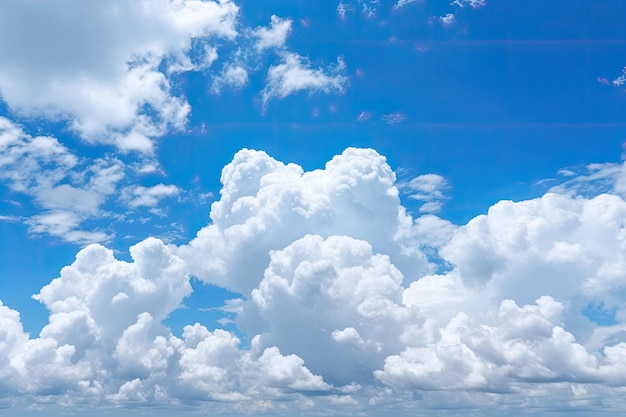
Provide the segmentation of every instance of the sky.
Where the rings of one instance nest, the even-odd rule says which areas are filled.
[[[626,405],[626,79],[626,5],[622,0],[550,2],[542,0],[263,0],[5,0],[0,3],[0,416],[245,416],[417,416],[622,415]]]

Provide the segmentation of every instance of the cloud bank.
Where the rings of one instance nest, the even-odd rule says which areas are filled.
[[[620,410],[626,371],[626,293],[624,256],[626,201],[616,192],[585,197],[570,190],[520,202],[502,201],[460,228],[430,213],[414,218],[402,204],[395,175],[383,156],[372,150],[348,148],[320,169],[306,172],[296,164],[279,162],[262,151],[242,149],[222,171],[220,199],[211,205],[210,222],[187,245],[175,246],[150,237],[130,248],[130,261],[117,260],[109,249],[96,244],[83,248],[72,263],[34,297],[49,310],[49,321],[36,338],[23,331],[18,312],[0,303],[0,385],[4,402],[22,406],[31,402],[100,408],[184,404],[220,413],[278,412],[292,414],[327,412],[330,408],[341,414],[390,412],[409,416],[450,407],[520,413],[529,408],[550,412],[555,401],[565,409],[597,407]],[[192,293],[191,276],[241,294],[223,308],[235,313],[240,335],[190,322],[177,337],[161,323]],[[411,191],[436,194],[444,181],[431,173],[409,182]],[[591,304],[615,317],[610,326],[595,323],[583,314]],[[153,198],[177,193],[157,186]],[[51,155],[64,155],[63,149],[41,140],[59,151]]]

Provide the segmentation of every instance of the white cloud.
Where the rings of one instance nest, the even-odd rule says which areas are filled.
[[[452,25],[455,21],[455,15],[451,13],[447,13],[446,15],[440,17],[440,20],[443,26],[448,26]]]
[[[484,7],[486,4],[486,0],[455,0],[450,4],[457,6],[461,8],[467,7],[476,8]]]
[[[396,4],[393,7],[394,10],[398,9],[407,5],[415,2],[420,0],[398,0]]]
[[[617,78],[612,81],[612,84],[617,87],[623,86],[625,82],[626,84],[626,67],[625,67],[622,72]]]
[[[269,67],[265,87],[261,93],[262,100],[264,107],[273,98],[281,99],[299,91],[322,92],[328,93],[333,91],[342,92],[348,81],[345,75],[345,64],[340,57],[337,64],[326,69],[312,69],[309,60],[294,53],[285,53],[283,56],[283,63]]]
[[[292,25],[292,21],[289,19],[283,19],[272,14],[269,28],[263,27],[259,27],[254,30],[253,34],[256,39],[255,46],[257,52],[261,52],[266,49],[273,48],[280,48],[284,47],[287,38],[291,31]]]
[[[398,184],[398,188],[408,194],[408,198],[415,200],[424,202],[420,209],[420,212],[427,213],[435,213],[441,210],[442,200],[447,198],[443,192],[449,188],[447,180],[442,176],[435,174],[423,174],[407,181],[403,181]]]
[[[130,208],[147,207],[156,207],[162,199],[179,195],[181,191],[178,187],[171,185],[158,184],[151,187],[135,186],[123,189],[122,192],[122,198]]]
[[[213,81],[212,90],[215,93],[219,93],[225,85],[235,89],[239,89],[248,84],[249,80],[248,71],[244,67],[236,65],[228,65],[222,71],[221,75],[214,77]]]
[[[439,342],[417,347],[408,347],[401,354],[387,357],[384,370],[375,372],[377,378],[389,385],[410,388],[444,390],[471,390],[500,393],[519,389],[519,382],[546,383],[568,382],[624,384],[623,369],[626,364],[622,359],[626,353],[626,344],[622,343],[611,347],[605,347],[599,355],[594,355],[577,342],[572,334],[563,329],[561,314],[565,307],[550,297],[545,296],[536,300],[535,304],[519,307],[511,300],[504,300],[497,310],[482,316],[480,320],[473,319],[462,313],[455,316],[441,332]]]
[[[282,163],[259,151],[243,150],[237,153],[232,162],[223,169],[221,199],[212,205],[210,216],[212,223],[198,232],[197,237],[180,249],[180,255],[189,261],[195,275],[208,282],[228,288],[247,296],[261,281],[271,250],[279,250],[307,234],[315,234],[325,237],[333,235],[346,235],[369,242],[375,252],[390,255],[395,266],[413,268],[412,275],[430,269],[414,233],[412,220],[401,206],[393,172],[383,157],[372,150],[349,148],[326,164],[324,169],[305,172],[298,165]]]
[[[351,6],[350,5],[346,3],[340,2],[337,7],[337,9],[336,9],[338,14],[341,19],[345,19],[347,12],[353,10]]]
[[[308,366],[322,373],[326,379],[338,386],[369,378],[369,372],[363,373],[362,369],[375,369],[382,361],[385,355],[400,348],[408,332],[419,334],[422,321],[416,311],[401,305],[403,275],[390,261],[388,256],[373,254],[369,243],[342,236],[334,236],[324,239],[319,236],[307,235],[282,250],[271,253],[271,260],[257,289],[252,291],[251,300],[244,308],[241,321],[244,330],[252,334],[261,333],[264,328],[272,329],[263,333],[261,339],[264,344],[279,346],[302,357]]]
[[[17,0],[10,0],[0,5],[0,53],[3,57],[0,67],[0,94],[9,107],[22,114],[58,118],[68,121],[71,128],[87,141],[113,144],[123,150],[152,151],[152,139],[171,129],[183,129],[190,108],[184,97],[173,95],[167,74],[159,71],[163,63],[173,72],[205,67],[215,53],[209,43],[216,37],[231,39],[237,35],[235,28],[238,7],[231,1],[168,0],[125,2],[106,0],[97,3],[68,0],[56,4],[38,3],[36,7]],[[192,39],[198,40],[199,52],[192,48]]]
[[[284,164],[259,151],[241,150],[222,171],[220,199],[211,205],[211,221],[189,244],[178,247],[150,238],[130,248],[130,262],[115,259],[111,250],[92,244],[79,252],[74,263],[35,296],[50,312],[49,321],[37,338],[24,333],[18,313],[0,303],[0,389],[23,404],[34,399],[58,403],[124,407],[143,403],[162,406],[197,404],[204,412],[234,414],[268,412],[290,414],[339,410],[348,414],[390,412],[414,416],[417,407],[493,410],[494,415],[517,415],[528,409],[551,412],[557,402],[560,411],[601,407],[620,412],[623,408],[622,392],[626,384],[626,312],[626,257],[624,253],[626,202],[619,194],[603,194],[585,197],[570,191],[519,202],[501,201],[460,228],[431,214],[412,219],[401,205],[395,175],[383,157],[372,150],[349,148],[320,169],[307,172],[295,164]],[[188,280],[193,275],[244,295],[224,305],[250,344],[224,329],[210,330],[198,323],[185,326],[179,338],[161,323],[193,291]],[[616,325],[600,326],[582,316],[590,303],[615,316]],[[426,175],[411,184],[415,192],[437,194],[444,179]],[[0,142],[14,141],[15,135],[4,134]],[[426,254],[437,261],[429,265]]]
[[[26,134],[22,129],[5,118],[0,117],[0,178],[13,191],[31,196],[43,212],[31,217],[26,221],[32,233],[45,233],[62,238],[70,242],[83,243],[106,240],[109,236],[105,232],[80,230],[81,223],[87,219],[102,215],[102,205],[116,191],[117,185],[125,175],[124,165],[118,159],[108,158],[98,158],[88,166],[54,138],[42,136],[33,137]]]
[[[62,270],[61,275],[35,296],[50,312],[49,321],[38,338],[29,338],[21,326],[18,313],[0,304],[0,385],[5,393],[41,396],[53,395],[57,400],[85,402],[90,397],[94,403],[119,403],[148,402],[168,404],[175,400],[206,400],[243,405],[263,401],[297,399],[302,392],[328,392],[333,388],[304,367],[302,359],[294,355],[282,355],[277,347],[261,348],[255,339],[250,349],[241,350],[237,336],[222,330],[209,331],[199,324],[184,327],[182,340],[176,337],[159,323],[192,291],[184,262],[173,254],[172,250],[156,239],[148,239],[130,248],[132,262],[117,261],[110,251],[98,245],[89,246],[79,252],[74,263]]]

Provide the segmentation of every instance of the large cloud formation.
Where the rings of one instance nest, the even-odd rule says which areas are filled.
[[[373,150],[349,148],[320,169],[308,172],[294,164],[284,164],[261,152],[244,149],[223,169],[221,197],[211,206],[210,221],[189,244],[176,247],[151,238],[130,247],[131,262],[118,260],[104,247],[94,244],[79,251],[75,262],[35,296],[50,312],[49,322],[35,339],[24,332],[17,312],[0,304],[0,387],[8,401],[111,407],[134,404],[194,404],[212,412],[301,414],[307,412],[420,414],[418,410],[477,407],[520,414],[527,408],[550,411],[554,403],[561,409],[585,407],[618,410],[624,405],[618,394],[626,387],[625,298],[625,233],[626,201],[616,193],[584,197],[568,191],[521,202],[502,201],[460,228],[430,213],[414,219],[401,204],[395,175],[383,157]],[[192,276],[242,295],[227,303],[249,344],[234,333],[196,323],[185,326],[179,338],[161,323],[192,291],[189,281]],[[583,314],[591,305],[615,316],[610,326],[595,324]]]

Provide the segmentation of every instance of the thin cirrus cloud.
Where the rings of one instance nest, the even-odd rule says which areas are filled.
[[[306,172],[299,165],[281,163],[263,152],[242,149],[223,170],[221,197],[211,208],[211,222],[188,244],[176,247],[151,237],[130,248],[131,261],[120,261],[101,245],[91,245],[79,251],[74,262],[34,297],[50,311],[49,321],[37,338],[24,334],[17,311],[0,305],[1,334],[2,388],[17,403],[34,400],[75,405],[117,406],[201,401],[206,410],[236,413],[283,411],[289,413],[317,412],[329,406],[350,406],[349,411],[377,412],[406,402],[407,393],[438,408],[486,406],[522,411],[531,395],[534,407],[547,410],[555,399],[561,404],[620,403],[620,387],[626,386],[625,347],[620,326],[613,326],[599,339],[592,324],[581,313],[590,302],[615,312],[620,323],[626,316],[624,273],[623,234],[619,221],[626,214],[626,202],[617,194],[602,194],[591,197],[552,192],[534,200],[498,203],[460,228],[429,214],[412,219],[400,201],[395,175],[382,156],[367,149],[347,149],[319,170]],[[251,344],[244,348],[239,337],[225,330],[209,330],[198,323],[185,326],[181,336],[175,336],[161,322],[191,294],[190,276],[240,293],[244,297],[225,303]],[[424,251],[430,246],[452,269],[438,274]],[[534,396],[538,388],[546,395]]]

